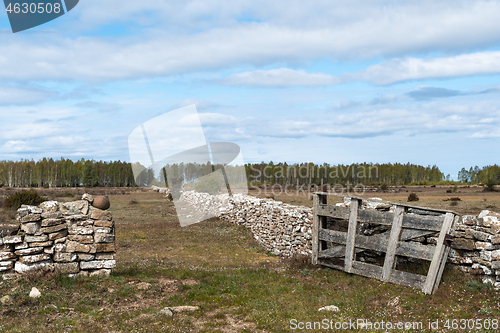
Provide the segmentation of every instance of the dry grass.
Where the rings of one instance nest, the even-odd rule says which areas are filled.
[[[55,273],[50,280],[31,276],[25,280],[0,282],[0,296],[9,295],[14,298],[14,305],[0,305],[2,317],[0,332],[250,332],[289,332],[291,319],[307,322],[320,321],[327,318],[337,322],[361,318],[377,321],[423,321],[441,319],[498,318],[500,298],[497,293],[473,282],[472,278],[451,267],[446,269],[441,287],[435,295],[425,295],[417,290],[310,265],[308,259],[303,257],[284,259],[269,254],[256,243],[248,229],[215,219],[183,228],[179,226],[173,204],[157,193],[137,191],[123,193],[119,190],[108,192],[116,225],[117,267],[109,278],[93,278],[71,279]],[[199,310],[167,317],[158,313],[163,307],[179,305],[200,306]],[[446,205],[444,191],[425,194],[412,187],[421,197],[420,203]],[[399,196],[404,203],[408,193],[376,193],[368,195],[397,201]],[[318,312],[318,308],[335,304],[341,311],[334,313]],[[43,297],[31,300],[28,295],[33,285],[41,291]],[[483,198],[471,192],[474,207]],[[463,191],[452,195],[461,197],[460,205],[465,204]],[[488,199],[492,205],[495,199],[490,192]],[[77,196],[80,189],[70,190]],[[296,198],[308,202],[307,198]],[[145,288],[144,282],[151,284]]]

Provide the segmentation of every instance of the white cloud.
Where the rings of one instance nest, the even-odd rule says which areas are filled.
[[[278,69],[250,71],[234,74],[220,81],[223,84],[228,85],[245,86],[268,87],[283,87],[306,86],[323,86],[336,84],[340,83],[340,80],[334,76],[322,73],[308,73],[303,70],[295,70],[287,68],[278,68]]]
[[[445,78],[477,75],[491,75],[500,73],[500,52],[496,51],[490,52],[480,52],[440,58],[427,58],[421,59],[408,57],[386,61],[376,65],[371,66],[361,73],[355,74],[350,78],[356,78],[380,85],[385,85],[408,80]]]
[[[114,0],[83,2],[70,13],[79,22],[65,21],[64,27],[89,23],[90,37],[72,38],[58,34],[48,34],[41,39],[37,34],[1,34],[2,52],[0,78],[10,80],[82,80],[91,82],[149,78],[251,65],[258,67],[279,64],[303,64],[320,59],[347,60],[399,57],[414,53],[459,53],[468,50],[496,46],[500,37],[500,21],[496,18],[500,9],[500,3],[485,1],[442,2],[424,1],[394,5],[392,1],[359,1],[355,3],[320,1],[313,2],[281,1],[272,4],[262,1],[245,1],[240,4],[229,4],[220,0],[182,2],[154,1],[138,4]],[[367,73],[367,80],[382,84],[413,78],[412,70],[421,63],[404,59],[371,68]],[[133,35],[120,37],[120,25],[116,37],[100,37],[96,27],[123,22],[129,28],[135,24],[144,28],[133,29]],[[281,73],[274,75],[270,72],[268,79],[276,78],[278,84],[286,84],[278,78],[288,75],[306,85],[323,85],[334,78],[326,76],[311,77],[301,73]],[[401,68],[411,73],[394,77],[384,74],[386,69]],[[478,66],[471,65],[468,72],[476,73]],[[434,67],[426,63],[430,73]],[[266,73],[253,73],[253,77]]]

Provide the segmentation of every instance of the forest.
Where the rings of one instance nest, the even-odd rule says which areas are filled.
[[[450,175],[445,176],[437,166],[425,166],[412,164],[390,163],[379,164],[361,163],[346,165],[338,165],[306,163],[287,164],[275,162],[244,164],[245,173],[241,172],[242,168],[227,166],[226,173],[233,183],[243,183],[247,181],[249,185],[278,185],[343,184],[358,184],[378,186],[383,185],[433,185],[457,183],[468,184],[500,184],[500,166],[496,165],[478,167],[462,168],[458,173],[458,181],[450,181]],[[151,169],[136,165],[123,161],[100,161],[80,159],[75,161],[63,158],[57,160],[45,158],[36,162],[32,160],[12,161],[0,161],[0,186],[11,187],[53,187],[106,186],[119,187],[148,186],[155,182],[164,183],[163,172],[156,177]],[[189,163],[169,166],[170,174],[176,174],[176,179],[185,182],[196,182],[196,179],[212,172],[214,168],[208,164]],[[133,169],[145,170],[135,179]]]

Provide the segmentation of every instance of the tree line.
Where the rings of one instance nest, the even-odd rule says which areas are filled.
[[[45,158],[36,162],[32,160],[12,161],[0,161],[0,186],[17,187],[58,187],[103,186],[125,187],[136,186],[164,185],[167,173],[177,182],[194,183],[199,178],[222,167],[205,164],[189,163],[165,166],[168,172],[161,172],[157,174],[150,168],[123,161],[99,161],[82,159],[75,161],[63,158],[57,160]],[[225,175],[232,184],[238,183],[243,184],[247,181],[249,185],[287,185],[334,184],[393,185],[408,185],[445,184],[450,183],[450,175],[445,176],[437,166],[425,166],[412,164],[390,163],[379,164],[367,163],[340,164],[336,165],[307,163],[270,163],[249,163],[239,167],[226,166]],[[481,167],[462,168],[458,174],[459,182],[466,184],[500,184],[500,166],[496,165]],[[133,170],[141,170],[140,175],[135,180]]]
[[[117,187],[130,186],[135,186],[133,174],[131,166],[129,162],[113,161],[108,162],[80,159],[75,162],[70,159],[62,158],[58,160],[44,158],[36,162],[32,160],[12,161],[0,161],[0,186],[17,187],[67,187],[90,186],[113,186]]]

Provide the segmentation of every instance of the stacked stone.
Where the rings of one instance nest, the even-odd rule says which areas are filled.
[[[448,258],[448,262],[458,265],[465,272],[475,275],[479,275],[482,281],[495,284],[495,287],[500,287],[500,214],[486,210],[484,210],[477,216],[467,215],[462,218],[460,223],[455,228],[454,235],[454,239],[450,253]]]
[[[192,208],[206,215],[216,216],[221,219],[228,220],[247,227],[251,230],[256,240],[267,250],[275,254],[288,257],[299,254],[308,255],[312,253],[312,208],[294,206],[270,199],[263,199],[237,194],[232,196],[224,195],[212,195],[190,191],[184,191],[181,196],[180,200],[189,203]]]
[[[114,223],[110,212],[91,206],[94,200],[92,196],[84,194],[82,200],[65,203],[59,203],[55,201],[48,201],[41,204],[37,207],[24,205],[18,210],[16,219],[20,224],[17,234],[6,236],[0,239],[1,244],[0,261],[0,270],[3,274],[4,279],[26,272],[41,268],[45,268],[74,276],[109,275],[116,263],[114,258],[115,248]]]

